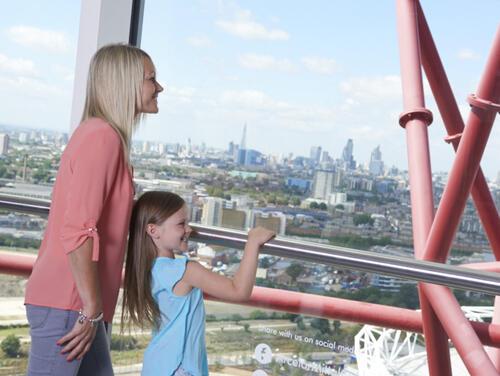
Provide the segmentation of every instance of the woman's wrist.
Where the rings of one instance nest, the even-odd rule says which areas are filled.
[[[78,315],[78,319],[77,319],[80,324],[84,324],[85,322],[89,322],[92,326],[96,326],[99,322],[103,320],[103,312],[101,311],[98,313],[93,315],[89,315],[85,313],[83,309],[80,309]]]

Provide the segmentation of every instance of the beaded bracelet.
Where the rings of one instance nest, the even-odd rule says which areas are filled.
[[[92,326],[96,326],[103,318],[103,312],[100,312],[97,316],[93,318],[89,318],[88,316],[84,314],[82,309],[80,309],[78,315],[79,313],[78,319],[77,319],[80,324],[84,324],[85,321],[88,321],[91,325]]]

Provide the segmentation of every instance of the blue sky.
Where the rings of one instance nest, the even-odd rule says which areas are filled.
[[[338,1],[328,0],[304,1],[146,0],[142,46],[154,59],[160,80],[167,89],[160,96],[160,113],[148,118],[135,138],[185,143],[189,137],[193,143],[225,148],[230,141],[240,142],[243,125],[247,123],[247,146],[266,153],[308,155],[311,146],[319,145],[338,158],[348,138],[354,139],[354,155],[357,162],[366,163],[372,150],[379,144],[386,164],[407,167],[405,132],[396,123],[402,108],[398,44],[396,30],[395,1]],[[69,128],[73,73],[79,22],[80,1],[55,0],[46,1],[19,0],[4,3],[0,17],[0,123],[65,130]],[[466,95],[475,91],[499,20],[500,0],[464,1],[426,1],[421,3],[462,112],[467,115]],[[445,131],[431,95],[427,89],[426,106],[435,113],[435,121],[429,128],[433,170],[449,170],[453,157],[452,148],[443,142]],[[493,129],[483,162],[483,167],[488,177],[494,179],[500,167],[496,162],[495,153],[500,147],[500,132],[497,125]]]

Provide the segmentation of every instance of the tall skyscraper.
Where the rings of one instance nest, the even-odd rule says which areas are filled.
[[[321,146],[312,146],[310,150],[310,159],[314,161],[315,164],[317,164],[320,162],[321,154],[322,149]]]
[[[356,167],[356,162],[354,161],[353,154],[353,140],[349,138],[343,150],[342,157],[342,161],[343,159],[345,169],[350,170],[354,170]]]
[[[383,175],[384,169],[384,165],[382,159],[382,154],[380,150],[380,146],[378,146],[372,151],[371,155],[369,167],[369,172],[374,175],[377,176]]]
[[[2,133],[1,135],[0,133],[0,155],[5,155],[8,153],[9,145],[9,141],[10,139],[8,134],[6,134]]]
[[[203,206],[202,216],[201,221],[202,224],[212,226],[220,226],[222,221],[223,203],[223,198],[207,197]]]
[[[312,197],[319,199],[326,200],[332,192],[334,187],[334,183],[335,173],[334,171],[324,170],[316,170],[314,176],[312,192]]]
[[[247,129],[247,125],[245,122],[244,126],[242,136],[241,142],[239,146],[240,150],[242,149],[246,149],[246,137]]]

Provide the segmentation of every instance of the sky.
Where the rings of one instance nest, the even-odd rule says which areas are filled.
[[[308,156],[311,146],[319,145],[333,157],[338,159],[348,138],[354,139],[354,156],[358,163],[367,164],[372,150],[379,145],[386,165],[407,169],[406,133],[398,124],[399,113],[403,112],[395,1],[277,0],[232,1],[228,0],[146,0],[141,45],[152,57],[156,66],[158,79],[166,89],[159,97],[160,112],[147,118],[134,138],[185,144],[188,138],[194,143],[226,149],[229,142],[240,143],[244,123],[247,126],[246,146],[269,154],[290,154]],[[0,124],[69,131],[73,76],[78,36],[80,0],[17,0],[4,3],[0,15]],[[476,91],[499,21],[500,0],[484,0],[473,2],[462,0],[422,0],[421,4],[462,113],[466,120],[468,112],[467,95]],[[433,171],[450,171],[454,154],[452,148],[443,141],[446,133],[428,86],[425,82],[427,108],[434,113],[434,122],[428,129]],[[500,146],[500,132],[497,119],[481,164],[488,178],[495,179],[500,168],[497,157]]]

